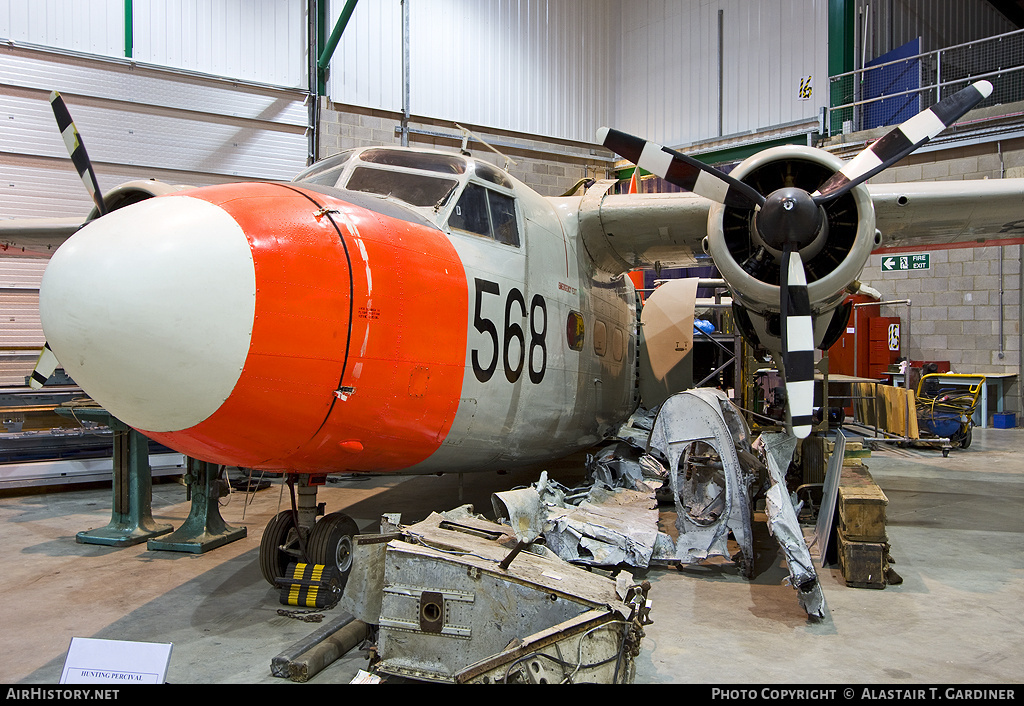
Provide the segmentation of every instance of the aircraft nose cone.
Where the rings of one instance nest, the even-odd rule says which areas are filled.
[[[56,251],[46,269],[40,291],[40,314],[45,337],[66,372],[97,402],[118,419],[138,429],[157,432],[174,431],[191,427],[212,415],[228,397],[239,378],[248,354],[254,319],[256,290],[254,261],[247,237],[236,221],[217,205],[182,194],[151,199],[113,212],[85,226]]]

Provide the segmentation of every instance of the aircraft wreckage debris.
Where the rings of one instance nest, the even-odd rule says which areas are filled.
[[[765,507],[769,530],[784,551],[790,573],[789,583],[798,591],[798,600],[809,616],[824,617],[823,596],[784,476],[797,446],[795,437],[784,433],[763,434],[752,443],[751,434],[739,411],[721,391],[705,388],[680,393],[666,400],[652,421],[649,415],[634,416],[629,428],[620,430],[623,442],[607,447],[588,461],[592,485],[570,490],[548,479],[545,472],[533,487],[494,494],[494,515],[508,518],[513,529],[530,526],[532,535],[542,534],[547,547],[567,562],[595,566],[627,565],[644,569],[653,564],[697,563],[715,555],[737,560],[748,579],[753,568],[752,505],[759,477],[765,480]],[[669,491],[676,511],[677,540],[659,530],[658,495]],[[739,555],[731,557],[727,543],[730,532],[740,547]]]
[[[645,625],[650,624],[649,583],[636,584],[627,567],[700,562],[715,555],[733,559],[749,579],[753,560],[751,517],[757,482],[763,482],[768,529],[784,551],[792,584],[808,617],[824,617],[824,599],[784,476],[798,441],[786,433],[763,434],[754,441],[735,405],[719,390],[699,389],[673,395],[654,415],[636,415],[617,443],[588,458],[589,485],[570,489],[542,475],[534,485],[493,494],[492,507],[499,522],[488,521],[467,505],[404,527],[398,514],[383,515],[380,533],[353,537],[352,568],[339,608],[346,611],[345,623],[377,626],[372,668],[377,674],[448,683],[631,683]],[[305,642],[276,660],[276,673],[300,681],[322,668],[320,657]],[[659,494],[669,490],[677,515],[675,540],[659,529]],[[741,549],[732,558],[726,543],[731,532]],[[643,450],[636,442],[646,436]]]
[[[635,585],[629,572],[622,572],[614,579],[571,565],[539,545],[524,543],[510,527],[477,517],[468,506],[406,526],[391,525],[397,518],[386,515],[381,534],[356,536],[353,551],[353,569],[340,607],[366,623],[378,625],[375,672],[423,680],[456,683],[631,683],[635,672],[634,662],[644,635],[643,626],[650,623],[647,595],[649,584]]]

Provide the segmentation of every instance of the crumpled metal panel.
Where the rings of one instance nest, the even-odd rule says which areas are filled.
[[[648,567],[654,550],[658,533],[658,513],[657,502],[653,492],[640,492],[621,488],[609,489],[595,485],[587,495],[587,499],[575,506],[549,507],[545,527],[545,539],[549,548],[568,562],[611,567],[622,563],[638,567]]]
[[[671,487],[676,507],[678,536],[672,556],[656,556],[662,560],[675,560],[691,563],[713,556],[730,556],[726,543],[730,529],[740,547],[747,574],[753,564],[751,521],[751,486],[755,477],[740,465],[737,447],[749,443],[749,430],[724,393],[713,388],[699,388],[673,395],[661,406],[650,435],[648,448],[658,452],[667,462]],[[696,442],[707,445],[720,461],[720,469],[708,464],[694,471],[688,464]],[[690,483],[689,505],[685,505],[681,495],[684,483]],[[680,461],[684,463],[684,478],[680,479]]]
[[[803,535],[793,501],[787,490],[785,471],[789,466],[796,446],[796,438],[786,433],[763,433],[755,446],[762,445],[771,483],[766,495],[766,512],[769,530],[779,543],[785,554],[790,575],[790,583],[798,592],[798,600],[808,614],[819,618],[824,617],[824,598],[811,556]]]
[[[646,492],[655,491],[668,482],[668,473],[662,464],[651,455],[643,452],[649,432],[649,428],[644,433],[643,440],[638,446],[632,443],[616,443],[603,449],[594,455],[587,458],[587,469],[589,477],[609,487],[619,487]]]
[[[539,508],[536,520],[540,524],[546,547],[560,558],[572,563],[599,566],[612,566],[623,564],[644,568],[649,565],[659,535],[656,490],[661,481],[640,481],[634,485],[638,490],[621,487],[611,487],[601,480],[582,490],[570,490],[549,479],[544,471],[537,483],[524,489],[494,494],[492,501],[497,516],[508,518],[515,534],[522,540],[520,527],[530,526],[525,516],[527,508]],[[624,479],[632,485],[631,476]]]

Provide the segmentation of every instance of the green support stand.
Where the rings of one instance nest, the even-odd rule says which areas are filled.
[[[124,424],[102,408],[57,408],[57,412],[63,416],[80,420],[94,421],[111,429],[114,437],[113,452],[113,504],[111,521],[106,527],[78,532],[76,538],[77,543],[96,544],[120,547],[134,545],[172,531],[173,527],[156,523],[152,516],[152,471],[149,465],[149,441],[145,436]]]
[[[187,458],[187,470],[186,479],[190,485],[192,503],[189,517],[179,529],[159,539],[148,539],[147,549],[197,553],[201,553],[245,537],[247,533],[247,527],[233,528],[225,523],[219,512],[218,465]]]

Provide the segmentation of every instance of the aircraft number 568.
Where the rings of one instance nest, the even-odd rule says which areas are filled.
[[[546,339],[548,320],[546,301],[540,294],[534,295],[528,308],[523,294],[518,288],[512,287],[506,295],[503,328],[500,336],[495,322],[482,315],[482,305],[485,294],[501,296],[498,283],[475,277],[475,289],[474,328],[491,341],[490,348],[493,352],[485,365],[480,359],[486,354],[486,347],[472,350],[471,357],[474,374],[480,382],[488,382],[495,372],[498,364],[499,352],[505,376],[510,383],[518,382],[524,367],[528,368],[529,381],[538,385],[543,379],[546,369],[547,348]],[[529,316],[528,336],[520,322]]]

